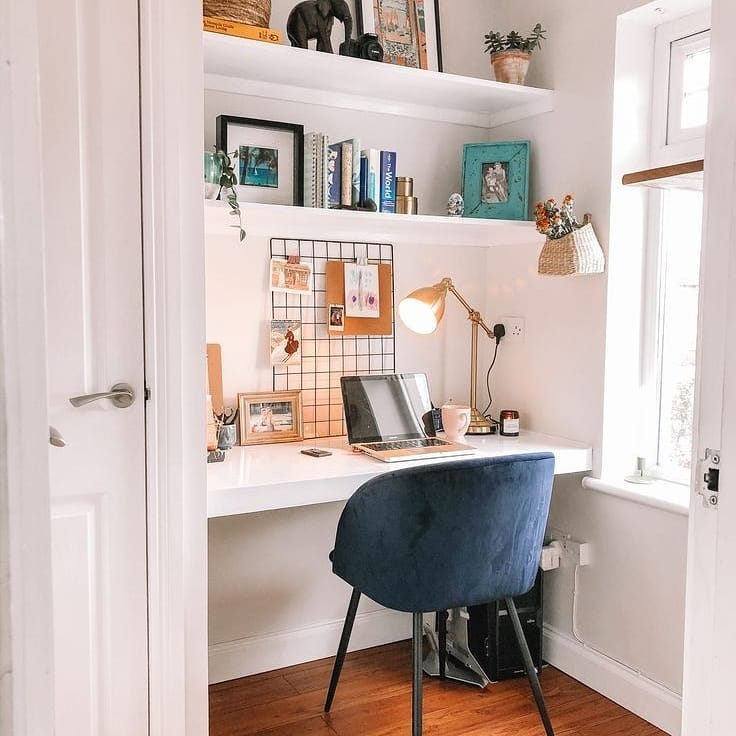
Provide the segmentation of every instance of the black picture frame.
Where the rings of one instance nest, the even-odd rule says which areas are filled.
[[[439,72],[443,71],[439,0],[422,0],[425,7],[425,32],[427,37],[428,69]],[[391,63],[391,51],[389,46],[382,37],[381,29],[376,29],[376,19],[374,15],[374,5],[373,0],[356,0],[356,19],[357,29],[359,36],[366,32],[378,34],[384,49],[384,61]],[[426,8],[429,4],[433,11],[432,16],[427,14]],[[407,4],[412,4],[416,0],[407,0]],[[430,38],[435,48],[433,50]],[[422,68],[418,64],[415,68]],[[436,60],[433,58],[436,52]]]
[[[233,168],[238,179],[238,197],[240,201],[297,206],[303,206],[304,196],[303,174],[304,168],[304,126],[299,124],[228,115],[219,115],[216,119],[216,148],[228,153],[233,160]],[[275,182],[253,184],[240,179],[242,173],[240,151],[248,147],[278,151],[277,160],[284,165],[276,169]]]

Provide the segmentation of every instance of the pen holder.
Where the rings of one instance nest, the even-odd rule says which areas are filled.
[[[220,426],[218,433],[218,449],[224,450],[231,449],[237,442],[237,424],[224,424]]]

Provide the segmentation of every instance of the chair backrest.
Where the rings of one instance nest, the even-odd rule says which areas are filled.
[[[402,611],[425,612],[483,603],[526,593],[534,583],[551,498],[554,458],[551,452],[490,458],[479,458],[407,468],[383,474],[364,483],[349,499],[339,521],[333,555],[333,572],[383,606]]]

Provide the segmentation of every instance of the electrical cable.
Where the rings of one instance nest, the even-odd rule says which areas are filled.
[[[487,405],[481,413],[484,417],[498,425],[498,422],[487,414],[492,404],[492,395],[490,387],[490,375],[496,361],[500,339],[496,338],[493,358],[486,375],[486,384],[489,400]]]

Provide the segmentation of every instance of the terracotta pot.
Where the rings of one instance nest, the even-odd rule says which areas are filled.
[[[528,51],[509,50],[491,54],[490,59],[496,81],[514,84],[524,85],[531,55]]]
[[[205,16],[238,22],[254,26],[268,28],[270,23],[271,7],[271,0],[203,0],[203,15]]]

